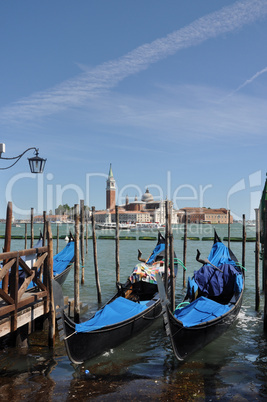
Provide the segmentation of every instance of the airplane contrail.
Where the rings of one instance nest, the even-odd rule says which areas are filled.
[[[150,43],[144,44],[117,59],[106,62],[71,79],[67,80],[56,86],[43,92],[35,93],[28,97],[17,101],[1,109],[0,110],[0,120],[14,121],[23,119],[30,120],[35,118],[52,114],[66,109],[69,107],[82,105],[86,100],[114,87],[125,78],[148,68],[151,64],[170,56],[183,49],[198,45],[207,40],[223,34],[231,32],[266,16],[267,12],[267,4],[266,0],[242,0],[207,15],[196,20],[187,26],[154,41]]]

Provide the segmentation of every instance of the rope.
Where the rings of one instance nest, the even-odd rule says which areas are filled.
[[[240,264],[242,263],[236,262],[236,265],[241,268],[245,271],[247,271],[247,269]]]

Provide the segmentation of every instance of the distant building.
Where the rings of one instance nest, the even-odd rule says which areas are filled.
[[[228,210],[224,208],[216,209],[204,208],[194,208],[187,207],[179,210],[179,217],[181,223],[185,221],[185,212],[187,213],[188,221],[188,223],[201,223],[224,224],[228,224]],[[233,223],[233,218],[230,214],[230,223]]]

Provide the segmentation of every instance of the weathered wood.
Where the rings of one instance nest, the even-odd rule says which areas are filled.
[[[88,254],[88,218],[86,218],[86,254]]]
[[[56,250],[57,255],[59,252],[59,225],[58,222],[56,228],[57,226],[57,235]]]
[[[19,262],[19,254],[17,254],[16,263],[13,264],[11,268],[10,279],[10,295],[11,297],[14,301],[14,307],[15,307],[11,314],[11,331],[13,332],[17,330],[17,321],[18,301],[19,301],[18,296],[18,280],[19,274],[18,276]]]
[[[17,258],[14,258],[12,259],[5,264],[2,268],[0,272],[0,281],[2,280],[9,271],[9,270],[14,263],[15,263],[16,259]]]
[[[260,304],[260,289],[259,270],[259,265],[260,257],[259,259],[260,253],[260,223],[259,212],[259,208],[255,209],[256,230],[255,255],[255,310],[259,312]]]
[[[12,203],[10,202],[8,202],[6,214],[6,218],[5,235],[4,249],[3,250],[4,252],[8,252],[10,251],[11,243],[11,237],[12,217]],[[2,288],[7,294],[8,290],[9,274],[7,273],[2,282]],[[5,264],[5,260],[4,262],[3,266]],[[15,258],[17,257],[15,256],[14,256]]]
[[[0,261],[4,260],[4,259],[8,260],[11,258],[15,258],[17,257],[17,253],[19,253],[19,256],[28,256],[34,254],[40,254],[48,251],[48,248],[46,247],[40,247],[38,248],[32,248],[24,250],[14,251],[12,251],[4,253],[0,253]]]
[[[168,278],[169,258],[169,203],[167,199],[165,202],[165,264],[164,269],[165,267],[164,274],[164,285],[167,293],[168,283]]]
[[[115,257],[116,275],[116,282],[117,284],[120,280],[120,268],[119,249],[119,214],[118,205],[116,205],[115,208],[116,229],[115,240]]]
[[[53,290],[52,282],[53,280],[53,238],[52,233],[51,226],[50,222],[47,222],[47,233],[48,255],[48,268],[49,274],[48,272],[49,284],[49,290],[48,288],[49,294],[49,331],[48,344],[50,348],[54,348],[55,346],[55,332],[56,320],[54,303]]]
[[[46,215],[46,211],[43,211],[43,246],[45,246],[46,242],[46,234],[47,228],[46,224],[47,220]]]
[[[230,239],[231,241],[230,236],[231,236],[230,234],[231,230],[230,223],[230,216],[231,218],[230,210],[228,210],[228,249],[230,249]]]
[[[31,248],[33,248],[34,242],[34,229],[33,220],[34,208],[31,208]]]
[[[27,249],[27,223],[25,223],[25,249]]]
[[[185,267],[186,267],[187,249],[187,230],[188,218],[187,213],[185,210],[185,214],[184,231],[184,235],[183,252],[183,263],[184,267]],[[186,272],[185,268],[184,268],[183,269],[183,286],[185,289],[186,285]]]
[[[79,282],[79,270],[80,266],[79,249],[80,226],[79,221],[79,205],[75,203],[74,208],[75,230],[75,247],[74,268],[74,319],[75,323],[79,323],[80,309],[80,303]]]
[[[101,289],[100,285],[98,269],[97,254],[96,232],[95,227],[95,208],[93,205],[92,210],[92,232],[93,248],[94,262],[95,272],[95,276],[97,292],[98,303],[101,303]]]
[[[80,200],[80,215],[81,231],[80,240],[81,258],[81,269],[82,267],[81,274],[81,284],[83,285],[85,281],[84,270],[85,261],[84,254],[84,222],[85,218],[84,209],[84,200]]]
[[[264,294],[265,298],[264,311],[264,331],[267,332],[267,213],[265,213],[264,226],[264,250],[263,261],[264,281]],[[264,203],[265,211],[267,211],[267,200],[265,200]]]
[[[245,214],[243,214],[242,219],[243,224],[242,233],[242,266],[245,267],[245,260],[246,238],[246,225]],[[245,275],[245,272],[244,273]]]
[[[172,226],[172,206],[170,201],[169,203],[169,235],[170,255],[170,261],[169,265],[170,273],[170,303],[172,310],[173,312],[175,308],[175,282],[176,280],[174,270],[174,240]]]

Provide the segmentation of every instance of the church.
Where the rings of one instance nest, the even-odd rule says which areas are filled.
[[[134,202],[129,202],[128,196],[126,196],[124,205],[118,206],[119,218],[120,223],[143,223],[150,222],[154,223],[165,224],[165,203],[163,200],[159,201],[155,201],[152,195],[147,188],[139,201],[136,196]],[[95,214],[96,223],[114,223],[116,218],[115,216],[116,194],[116,183],[114,178],[111,163],[106,184],[106,210],[102,211],[97,211]],[[172,223],[177,223],[177,211],[172,211]]]

